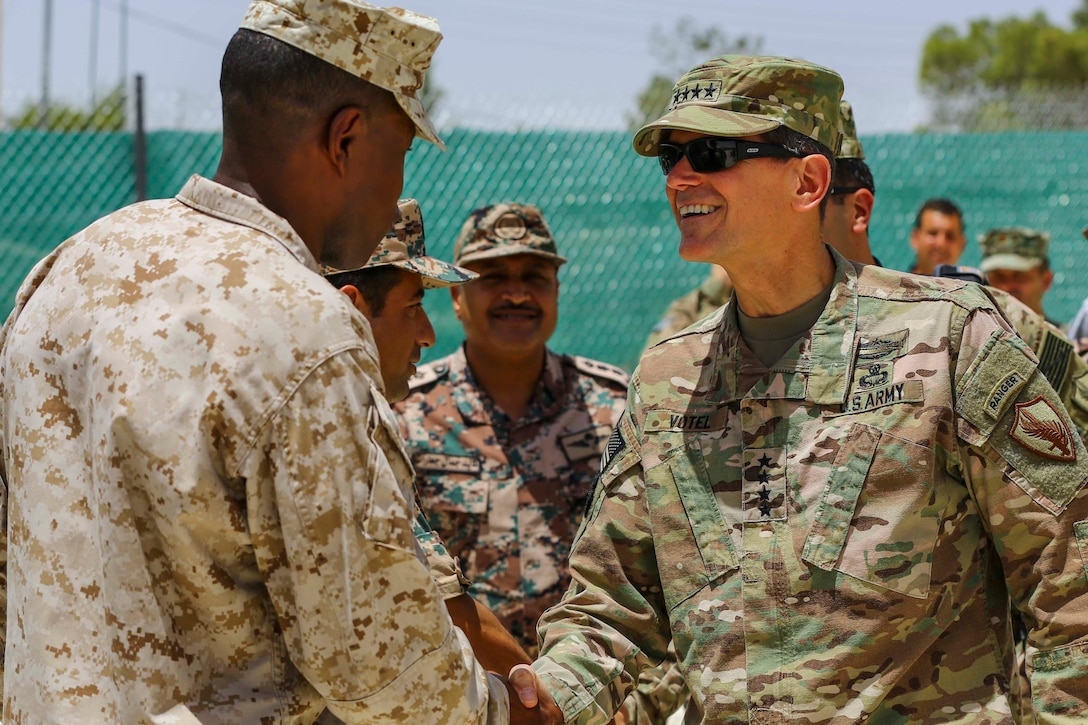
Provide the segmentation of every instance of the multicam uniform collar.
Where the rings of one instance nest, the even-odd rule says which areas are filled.
[[[859,309],[857,271],[853,264],[832,248],[828,247],[836,266],[832,292],[828,302],[814,326],[798,343],[770,368],[762,380],[749,390],[742,390],[741,377],[752,374],[753,365],[760,365],[752,354],[734,355],[726,351],[745,349],[738,322],[735,301],[723,308],[723,329],[715,354],[719,360],[733,360],[722,369],[722,402],[729,402],[750,396],[806,399],[821,405],[838,405],[844,402],[852,372]]]

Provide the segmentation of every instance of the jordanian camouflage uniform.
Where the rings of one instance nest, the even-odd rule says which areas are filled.
[[[1039,722],[1074,722],[1088,705],[1088,453],[1034,357],[977,286],[956,281],[913,277],[848,262],[836,253],[836,281],[829,301],[814,328],[768,370],[742,342],[733,306],[646,352],[632,379],[628,406],[613,438],[585,522],[571,554],[572,588],[541,620],[542,656],[534,665],[570,722],[604,723],[642,669],[661,660],[671,640],[705,723],[829,722],[833,723],[1014,722],[1019,704],[1008,692],[1013,668],[1008,601],[1024,614],[1034,710]]]
[[[252,198],[195,176],[175,199],[140,203],[110,215],[67,241],[37,267],[22,287],[0,343],[4,480],[7,484],[7,626],[4,720],[9,723],[167,723],[194,716],[204,723],[313,722],[326,706],[346,723],[507,721],[505,686],[481,671],[460,631],[453,627],[412,535],[411,473],[392,412],[383,398],[378,359],[370,328],[345,295],[321,280],[314,257],[290,226]]]
[[[558,601],[570,582],[566,560],[609,435],[623,408],[628,377],[622,370],[599,362],[547,352],[544,371],[525,417],[514,422],[495,406],[475,381],[461,348],[452,355],[422,367],[412,379],[410,396],[396,406],[416,473],[416,484],[423,510],[473,583],[468,592],[480,599],[531,654],[536,652],[536,622],[542,611]]]

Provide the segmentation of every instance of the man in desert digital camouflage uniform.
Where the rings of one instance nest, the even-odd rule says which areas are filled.
[[[455,246],[455,263],[481,275],[476,282],[451,289],[456,313],[465,330],[465,345],[447,357],[422,366],[410,382],[411,394],[396,407],[416,474],[416,484],[423,510],[473,583],[469,592],[483,601],[530,653],[536,652],[536,621],[544,609],[558,601],[569,583],[566,559],[608,437],[623,408],[628,377],[623,371],[602,362],[555,353],[546,347],[558,321],[558,267],[565,262],[539,209],[531,205],[502,203],[474,210],[464,225]]]
[[[382,396],[378,356],[366,319],[319,276],[318,262],[349,268],[365,261],[394,219],[406,153],[416,136],[441,144],[416,95],[441,35],[433,19],[351,0],[254,0],[223,59],[224,150],[214,181],[194,175],[174,199],[140,203],[107,216],[63,243],[28,275],[0,339],[0,388],[6,542],[4,714],[7,723],[311,723],[327,708],[345,722],[507,722],[508,692],[502,681],[484,672],[446,612],[413,538],[411,476],[391,410]]]
[[[534,668],[571,723],[605,722],[643,668],[657,664],[671,641],[705,722],[1014,722],[1019,704],[1011,692],[1010,599],[1028,623],[1027,656],[1036,716],[1040,722],[1071,721],[1088,706],[1088,453],[1036,359],[976,284],[920,277],[852,263],[820,242],[820,207],[830,186],[842,85],[837,73],[809,63],[784,58],[723,56],[695,68],[678,82],[669,110],[635,135],[635,150],[660,159],[686,260],[720,263],[730,274],[736,294],[720,313],[644,353],[570,561],[573,584],[561,603],[541,618],[542,652]]]

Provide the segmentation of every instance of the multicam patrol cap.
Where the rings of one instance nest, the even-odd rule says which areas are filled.
[[[472,261],[521,254],[530,254],[550,259],[558,265],[564,264],[567,260],[558,254],[555,240],[540,210],[533,205],[516,203],[501,203],[474,210],[462,227],[455,245],[454,262],[460,264]]]
[[[240,27],[268,35],[313,55],[364,80],[393,93],[398,103],[415,124],[418,135],[445,150],[445,146],[427,115],[417,95],[442,36],[436,20],[399,8],[386,8],[374,6],[360,0],[253,0]]]
[[[393,225],[367,263],[361,269],[368,269],[386,266],[394,266],[421,275],[424,289],[457,286],[476,279],[479,275],[467,269],[455,266],[427,255],[422,215],[418,202],[414,199],[402,199],[398,203],[401,218]],[[326,277],[353,270],[340,270],[325,266],[322,271]]]
[[[663,130],[683,130],[725,137],[739,137],[763,134],[783,125],[814,139],[838,154],[842,134],[839,128],[839,106],[843,91],[843,81],[835,71],[806,61],[779,57],[723,55],[713,58],[690,71],[676,82],[669,106],[660,118],[644,126],[635,134],[633,144],[637,153],[644,156],[656,156]]]
[[[864,160],[865,156],[861,143],[857,136],[857,132],[851,104],[844,99],[840,104],[840,129],[842,136],[841,148],[835,158],[842,159],[853,159]]]
[[[979,267],[985,272],[997,269],[1024,271],[1037,267],[1046,260],[1050,234],[1023,227],[992,229],[980,236],[979,241],[983,257]]]

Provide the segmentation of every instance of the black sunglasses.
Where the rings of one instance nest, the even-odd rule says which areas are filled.
[[[702,137],[683,144],[676,144],[663,142],[659,144],[658,157],[662,171],[666,176],[686,155],[693,170],[702,173],[710,173],[724,170],[732,167],[742,160],[761,157],[796,158],[801,155],[779,145],[717,137]]]

